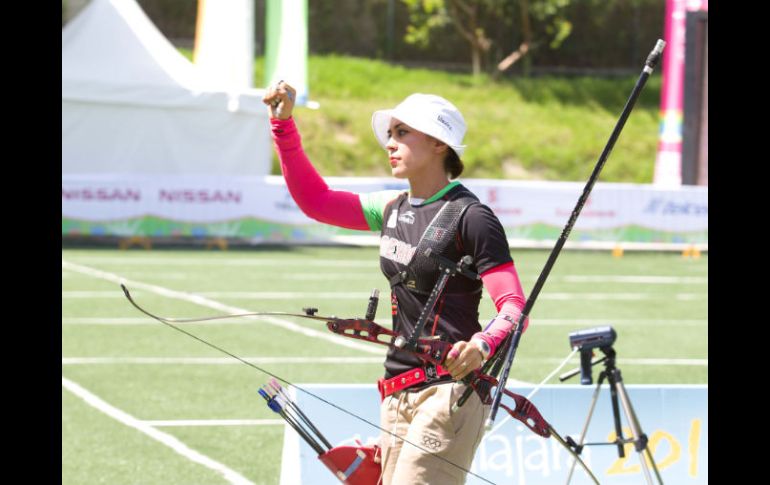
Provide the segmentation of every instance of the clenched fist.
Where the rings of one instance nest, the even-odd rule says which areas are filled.
[[[285,82],[281,80],[267,88],[263,101],[267,105],[269,106],[270,118],[275,118],[285,120],[291,118],[297,91]]]

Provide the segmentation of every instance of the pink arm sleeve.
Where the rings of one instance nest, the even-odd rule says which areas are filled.
[[[508,320],[499,317],[507,316],[517,322],[526,301],[514,264],[510,262],[496,267],[481,274],[482,282],[493,300],[498,313],[483,332],[476,333],[472,338],[482,339],[488,343],[491,349],[490,355],[494,354],[497,347],[507,336],[514,324]],[[527,327],[529,322],[528,317],[524,322],[523,332]]]
[[[271,119],[272,137],[280,159],[281,169],[292,197],[305,215],[320,222],[351,229],[362,230],[369,230],[358,194],[350,192],[331,190],[312,165],[303,150],[300,137],[293,118],[287,120]]]

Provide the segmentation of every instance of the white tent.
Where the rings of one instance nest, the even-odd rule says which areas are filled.
[[[223,176],[266,175],[270,172],[271,146],[266,107],[261,103],[262,91],[253,89],[231,92],[209,85],[196,72],[195,66],[182,56],[156,28],[134,0],[92,0],[88,6],[62,30],[62,174],[84,174],[219,175]]]

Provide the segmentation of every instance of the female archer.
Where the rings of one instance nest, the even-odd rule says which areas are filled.
[[[418,337],[431,336],[449,341],[453,347],[442,365],[432,367],[405,349],[390,348],[384,361],[385,373],[378,383],[381,396],[381,452],[383,484],[462,484],[483,434],[483,425],[490,408],[474,393],[461,408],[452,408],[467,387],[461,380],[484,363],[513,328],[526,301],[509,249],[503,227],[493,212],[457,180],[463,170],[465,122],[458,108],[440,96],[417,93],[409,96],[393,109],[375,111],[371,121],[376,139],[387,152],[393,177],[409,180],[409,191],[385,191],[359,194],[330,189],[308,160],[292,115],[296,92],[283,81],[268,88],[263,100],[269,107],[272,136],[279,156],[282,172],[292,196],[305,215],[321,222],[350,229],[380,232],[380,265],[390,284],[394,331],[405,336],[410,335],[441,272],[434,260],[425,255],[425,247],[454,263],[470,255],[470,270],[480,275],[480,281],[458,276],[449,279]],[[478,318],[483,283],[494,302],[497,314],[482,331]]]

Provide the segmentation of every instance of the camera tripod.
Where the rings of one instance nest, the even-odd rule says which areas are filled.
[[[579,456],[584,446],[599,445],[617,445],[619,458],[625,457],[624,445],[632,442],[640,458],[641,465],[647,484],[653,485],[652,479],[647,461],[651,464],[659,484],[664,484],[648,446],[648,439],[642,430],[623,383],[621,373],[615,364],[616,354],[612,346],[598,347],[606,356],[594,362],[590,362],[590,349],[581,349],[581,359],[583,367],[563,375],[559,379],[563,381],[581,372],[581,384],[591,384],[590,367],[603,362],[605,367],[599,375],[586,420],[580,436],[580,443],[576,443],[571,437],[567,436],[566,440]],[[601,386],[606,378],[610,386],[611,400],[616,437],[614,442],[583,443],[597,402]],[[624,438],[620,420],[619,405],[619,399],[631,429],[632,437]],[[576,462],[573,460],[566,484],[570,483]],[[585,363],[590,363],[587,370]]]

